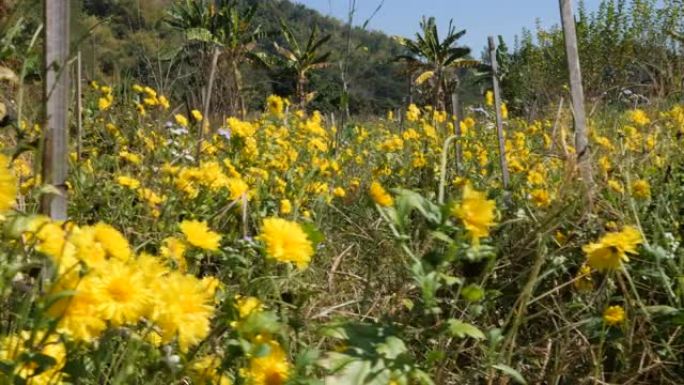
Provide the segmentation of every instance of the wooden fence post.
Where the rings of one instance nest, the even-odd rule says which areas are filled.
[[[460,105],[459,106],[460,101],[456,90],[455,89],[451,96],[452,108],[452,115],[454,123],[454,133],[457,137],[455,146],[456,158],[456,170],[457,174],[460,174],[461,162],[462,155],[461,154],[461,136],[462,134],[460,124],[461,124]]]
[[[489,36],[488,39],[489,51],[492,70],[492,76],[493,90],[495,102],[495,109],[497,124],[497,133],[499,149],[500,162],[500,166],[502,170],[503,189],[507,190],[510,183],[510,179],[505,150],[505,139],[503,129],[503,120],[501,108],[502,104],[501,99],[498,78],[498,65],[496,55],[496,45],[493,36]]]
[[[559,0],[560,9],[568,64],[575,133],[575,148],[580,175],[590,197],[590,194],[593,182],[591,165],[589,161],[588,132],[587,134],[586,118],[582,80],[575,23],[572,5],[572,0]]]
[[[218,64],[218,60],[221,52],[219,47],[214,47],[211,64],[208,82],[204,97],[203,116],[202,121],[198,122],[199,132],[197,146],[197,157],[196,161],[199,165],[202,152],[202,146],[205,134],[205,127],[207,130],[210,126],[209,116],[210,114],[211,99],[213,91],[213,85]]]
[[[42,157],[42,175],[43,183],[53,186],[53,191],[45,191],[41,198],[41,212],[55,220],[67,220],[67,193],[66,181],[68,169],[67,149],[68,141],[68,132],[69,70],[67,66],[69,51],[69,6],[70,0],[50,0],[44,2],[45,34],[45,67],[46,75],[44,87],[45,111],[44,139]]]
[[[76,107],[77,129],[76,135],[77,147],[76,151],[77,155],[77,162],[80,162],[81,158],[82,150],[82,57],[80,49],[77,54],[76,69],[76,77],[75,81],[76,89]]]

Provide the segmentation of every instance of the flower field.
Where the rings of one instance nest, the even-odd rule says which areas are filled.
[[[590,199],[577,177],[573,148],[568,139],[569,115],[555,121],[505,120],[506,158],[512,175],[509,190],[503,189],[491,104],[460,122],[462,136],[449,148],[444,143],[454,130],[454,117],[430,107],[410,106],[403,120],[391,115],[358,123],[343,131],[319,112],[305,113],[276,95],[268,98],[265,111],[246,120],[231,117],[211,128],[196,109],[188,117],[174,111],[172,102],[149,87],[113,88],[92,83],[87,95],[81,154],[70,153],[69,221],[57,221],[35,214],[41,186],[30,152],[2,158],[0,207],[3,213],[0,358],[3,383],[37,384],[84,383],[302,384],[307,383],[357,384],[471,383],[542,382],[544,378],[610,376],[618,384],[634,376],[681,381],[684,277],[680,244],[684,201],[681,138],[684,133],[684,109],[640,110],[598,116],[590,121],[595,177]],[[19,137],[39,136],[42,128],[34,122],[22,122]],[[12,148],[15,135],[4,136],[4,148]]]
[[[560,0],[561,25],[523,30],[510,50],[503,36],[488,36],[480,59],[458,42],[467,32],[434,17],[422,17],[414,39],[366,29],[380,11],[396,12],[380,3],[367,21],[359,23],[357,1],[350,1],[346,22],[320,14],[307,1],[269,0],[9,0],[0,2],[0,385],[335,385],[684,384],[684,7],[679,0],[598,0],[596,7]],[[480,12],[480,4],[460,7]]]

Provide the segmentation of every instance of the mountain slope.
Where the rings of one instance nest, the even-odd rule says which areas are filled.
[[[347,61],[351,113],[383,113],[402,104],[406,89],[406,79],[401,73],[401,66],[392,60],[401,50],[400,46],[390,37],[382,33],[353,28],[351,32],[351,43],[347,45],[348,28],[343,22],[323,15],[302,5],[283,0],[246,0],[247,3],[257,3],[259,9],[256,18],[266,36],[258,42],[262,51],[272,50],[272,41],[281,42],[279,19],[286,21],[299,39],[307,38],[312,25],[317,25],[321,33],[333,36],[324,49],[332,52],[328,67],[312,73],[309,89],[318,92],[311,106],[328,112],[338,109],[342,92],[341,66],[346,55]],[[82,0],[75,4],[74,36],[88,36],[78,44],[85,59],[86,74],[96,79],[118,83],[125,82],[132,78],[162,88],[172,83],[173,79],[166,79],[156,62],[182,43],[182,36],[164,23],[166,12],[174,1],[170,0],[139,1],[135,0]],[[248,107],[260,108],[266,94],[273,92],[289,97],[294,91],[293,84],[267,77],[266,73],[245,64],[245,89]]]

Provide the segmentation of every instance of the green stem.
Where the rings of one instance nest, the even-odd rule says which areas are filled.
[[[438,204],[444,204],[445,186],[446,182],[446,169],[447,165],[448,151],[449,147],[453,141],[458,139],[458,135],[452,135],[447,138],[444,143],[442,152],[441,156],[440,179],[438,200]]]

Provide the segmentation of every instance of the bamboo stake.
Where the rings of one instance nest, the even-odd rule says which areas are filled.
[[[590,151],[588,145],[588,138],[582,81],[575,22],[572,5],[572,0],[559,0],[560,9],[568,64],[575,133],[575,148],[577,156],[577,162],[580,172],[581,178],[587,189],[588,198],[590,198],[593,181],[591,165],[589,161]]]
[[[460,139],[462,134],[461,129],[461,119],[458,93],[456,91],[451,95],[452,107],[452,114],[454,122],[454,134],[457,136],[455,149],[456,155],[456,170],[457,174],[460,174],[461,162],[461,144]]]
[[[82,57],[80,49],[77,54],[76,73],[76,100],[77,102],[76,107],[77,129],[77,160],[79,163],[81,159],[82,149]]]
[[[501,109],[502,104],[498,79],[498,65],[496,55],[496,45],[492,36],[488,36],[489,51],[492,69],[492,76],[493,90],[495,102],[495,107],[497,126],[497,133],[499,149],[500,162],[500,166],[502,170],[502,174],[503,188],[508,191],[510,179],[505,150],[505,141],[503,129],[503,119]]]
[[[205,128],[208,128],[210,124],[209,119],[210,109],[210,105],[214,81],[220,53],[220,48],[215,46],[213,53],[209,77],[204,99],[203,114],[203,118],[199,125],[199,137],[197,147],[197,158],[196,160],[199,165],[201,154]]]
[[[67,132],[69,89],[69,73],[67,65],[69,50],[69,0],[51,0],[44,2],[45,34],[45,64],[46,78],[44,87],[45,109],[45,133],[43,143],[42,162],[42,177],[44,183],[55,188],[45,190],[41,198],[41,212],[55,220],[67,220],[67,194],[66,181],[68,169],[67,154],[68,136]]]

